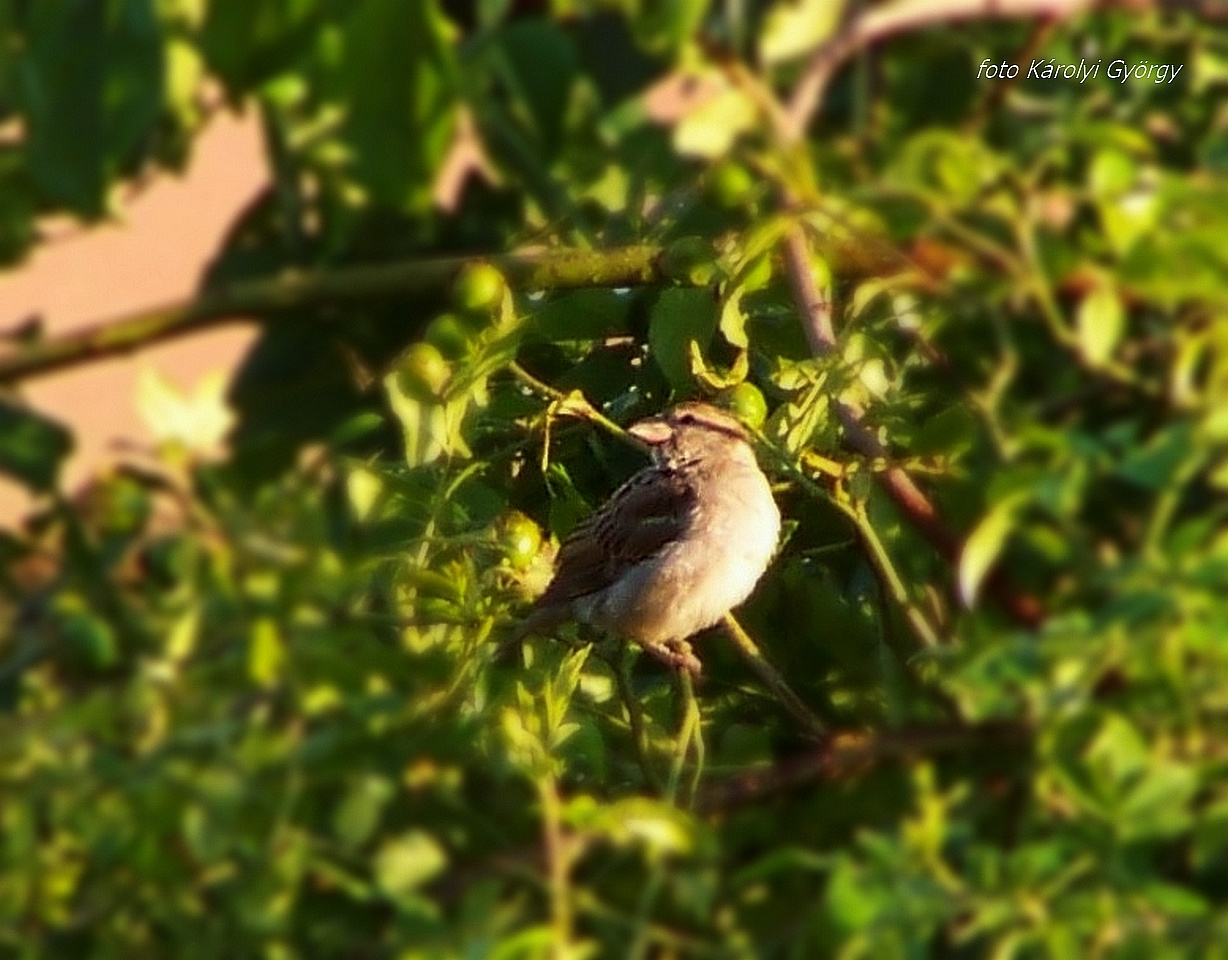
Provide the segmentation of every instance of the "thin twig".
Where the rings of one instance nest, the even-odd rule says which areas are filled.
[[[785,709],[813,736],[822,737],[826,729],[822,721],[814,715],[793,691],[781,675],[765,656],[732,614],[725,614],[723,625],[736,650]]]
[[[992,721],[973,725],[922,726],[874,733],[842,731],[831,732],[819,747],[807,754],[777,763],[767,769],[746,771],[711,783],[701,792],[699,806],[702,813],[708,814],[748,805],[815,781],[831,781],[863,773],[890,759],[987,749],[1001,750],[1027,748],[1035,734],[1027,724],[1016,721]]]
[[[650,761],[646,726],[642,704],[631,688],[629,673],[634,658],[631,646],[622,643],[616,662],[612,657],[610,663],[619,695],[626,710],[636,759],[647,784],[655,791],[659,792],[662,786],[660,779]]]
[[[648,446],[622,427],[604,415],[579,391],[566,393],[544,382],[529,372],[515,360],[506,365],[508,370],[529,389],[560,407],[558,411],[548,411],[548,415],[563,413],[569,414],[601,427],[617,438],[642,451],[648,451]]]
[[[941,644],[941,638],[936,628],[932,626],[911,597],[888,552],[878,535],[867,513],[865,503],[860,501],[849,507],[840,504],[857,528],[869,550],[875,567],[879,572],[894,600],[903,611],[912,628],[925,647],[932,649]]]

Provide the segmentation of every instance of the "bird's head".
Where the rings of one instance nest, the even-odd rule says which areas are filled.
[[[638,421],[628,429],[631,434],[646,444],[657,462],[671,464],[697,459],[738,455],[743,451],[750,453],[747,431],[744,426],[730,413],[709,404],[698,402],[688,402],[676,406],[657,416]]]

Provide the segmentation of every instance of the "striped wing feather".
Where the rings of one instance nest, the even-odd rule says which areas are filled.
[[[627,569],[650,558],[684,531],[696,501],[696,490],[680,471],[662,467],[650,467],[636,474],[619,488],[603,506],[580,523],[561,545],[553,579],[535,605],[540,608],[566,602],[604,589],[619,579]]]

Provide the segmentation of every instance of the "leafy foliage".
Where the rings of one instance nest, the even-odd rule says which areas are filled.
[[[858,12],[820,3],[562,5],[220,0],[0,6],[0,31],[16,62],[1,64],[0,155],[0,256],[24,254],[42,212],[103,215],[117,182],[151,165],[181,164],[218,91],[262,116],[274,184],[218,252],[206,289],[294,266],[324,274],[341,266],[538,246],[587,251],[651,242],[672,285],[524,289],[475,264],[454,285],[347,304],[270,302],[264,337],[231,387],[233,452],[220,462],[208,450],[231,416],[206,390],[198,408],[147,385],[159,446],[70,498],[54,482],[67,433],[14,401],[0,407],[0,469],[47,493],[41,515],[0,543],[0,954],[7,956],[701,957],[1216,957],[1228,942],[1228,786],[1224,766],[1228,615],[1228,388],[1226,32],[1187,14],[1106,14],[1038,26],[1007,22],[914,34],[862,53],[835,75],[801,150],[782,135],[773,108],[805,71],[805,54]],[[695,688],[614,640],[572,632],[509,650],[510,626],[549,575],[552,545],[642,461],[616,426],[695,393],[728,398],[761,425],[758,444],[789,523],[776,561],[740,618],[807,710],[832,732],[820,742],[719,634],[697,641],[706,672]],[[1088,54],[1185,65],[1173,82],[976,81],[981,60],[1077,62]],[[797,301],[802,279],[834,301],[835,347],[816,351]]]

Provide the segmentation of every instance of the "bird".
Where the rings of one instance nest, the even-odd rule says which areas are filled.
[[[622,484],[600,508],[582,520],[564,540],[557,553],[553,577],[533,605],[516,635],[540,634],[570,620],[631,640],[671,667],[698,675],[702,668],[687,639],[716,623],[751,594],[775,553],[782,520],[767,478],[757,463],[745,427],[729,413],[705,402],[686,402],[629,426],[628,433],[646,445],[653,462]]]

